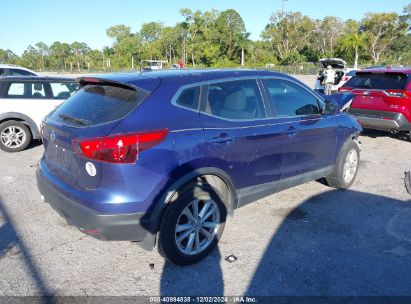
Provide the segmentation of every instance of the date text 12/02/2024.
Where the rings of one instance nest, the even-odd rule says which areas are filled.
[[[167,303],[257,303],[256,298],[244,296],[234,296],[230,297],[222,296],[218,297],[208,296],[200,296],[194,297],[180,296],[182,297],[174,296],[169,297],[165,296],[160,297],[150,297],[150,302],[154,303],[158,302]]]

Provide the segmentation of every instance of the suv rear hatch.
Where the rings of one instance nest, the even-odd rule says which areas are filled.
[[[134,111],[158,86],[160,82],[159,78],[147,77],[134,82],[133,85],[100,78],[82,78],[78,79],[82,87],[77,93],[66,101],[46,118],[44,128],[42,133],[45,150],[44,158],[50,172],[72,186],[83,189],[95,189],[100,185],[103,162],[89,160],[79,147],[78,141],[91,138],[96,139],[107,136],[112,131],[122,118]],[[87,162],[92,162],[91,170],[86,170]]]
[[[348,92],[355,95],[350,112],[355,113],[360,113],[365,112],[359,109],[370,111],[401,112],[401,108],[406,105],[409,93],[406,91],[407,79],[407,74],[399,72],[376,72],[364,71],[362,72],[357,72],[355,76],[348,81],[339,91],[344,93]]]
[[[337,58],[324,58],[319,60],[320,64],[320,66],[322,69],[326,69],[328,67],[326,66],[330,66],[334,69],[345,69],[346,63],[344,60]]]

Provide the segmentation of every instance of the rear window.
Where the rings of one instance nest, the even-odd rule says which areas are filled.
[[[113,121],[120,119],[129,113],[144,101],[149,94],[147,90],[139,89],[135,90],[117,86],[107,85],[93,85],[85,85],[73,96],[67,100],[52,114],[51,119],[67,124],[86,127],[92,125],[96,125]]]
[[[377,89],[383,90],[390,89],[395,89],[399,90],[404,89],[406,82],[407,76],[401,73],[357,73],[354,77],[349,80],[344,86],[352,88]]]
[[[357,71],[358,70],[352,70],[347,73],[346,72],[346,76],[354,76]]]

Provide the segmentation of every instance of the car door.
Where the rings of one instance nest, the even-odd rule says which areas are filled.
[[[321,172],[328,172],[334,164],[336,156],[336,138],[337,126],[335,116],[325,115],[321,115],[322,102],[313,92],[298,83],[291,80],[279,78],[272,78],[262,80],[269,99],[269,103],[273,117],[275,117],[277,124],[280,125],[283,132],[282,140],[284,145],[281,163],[281,179],[286,183],[288,178],[294,178],[300,176],[301,182],[312,179],[310,177],[316,178],[315,175],[321,175]]]
[[[48,97],[45,82],[39,81],[29,81],[18,80],[14,81],[11,81],[5,84],[3,101],[2,102],[2,112],[19,113],[31,118],[36,124],[39,127],[44,116],[50,112],[52,108],[50,99]]]
[[[200,115],[200,120],[204,129],[207,144],[212,165],[223,169],[231,176],[235,185],[236,189],[240,189],[238,193],[240,201],[244,193],[249,193],[255,189],[252,188],[261,182],[262,178],[259,173],[262,169],[262,162],[267,161],[266,155],[269,151],[260,149],[262,143],[267,138],[256,136],[256,127],[265,123],[266,119],[266,113],[264,105],[256,79],[240,79],[223,81],[207,84],[205,92],[206,96],[203,109]]]

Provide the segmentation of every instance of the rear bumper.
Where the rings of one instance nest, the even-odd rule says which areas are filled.
[[[83,206],[70,199],[50,183],[42,174],[40,169],[37,169],[36,176],[38,188],[45,201],[71,224],[79,228],[82,232],[101,240],[114,241],[131,241],[144,242],[149,245],[152,240],[154,242],[152,233],[148,232],[151,213],[137,213],[115,214],[107,214],[101,213]],[[150,246],[143,246],[144,248],[151,249]]]
[[[364,128],[374,129],[388,131],[394,130],[397,131],[411,131],[411,124],[402,113],[387,112],[381,111],[364,111],[358,112],[354,109],[350,109],[350,114],[356,118]]]

